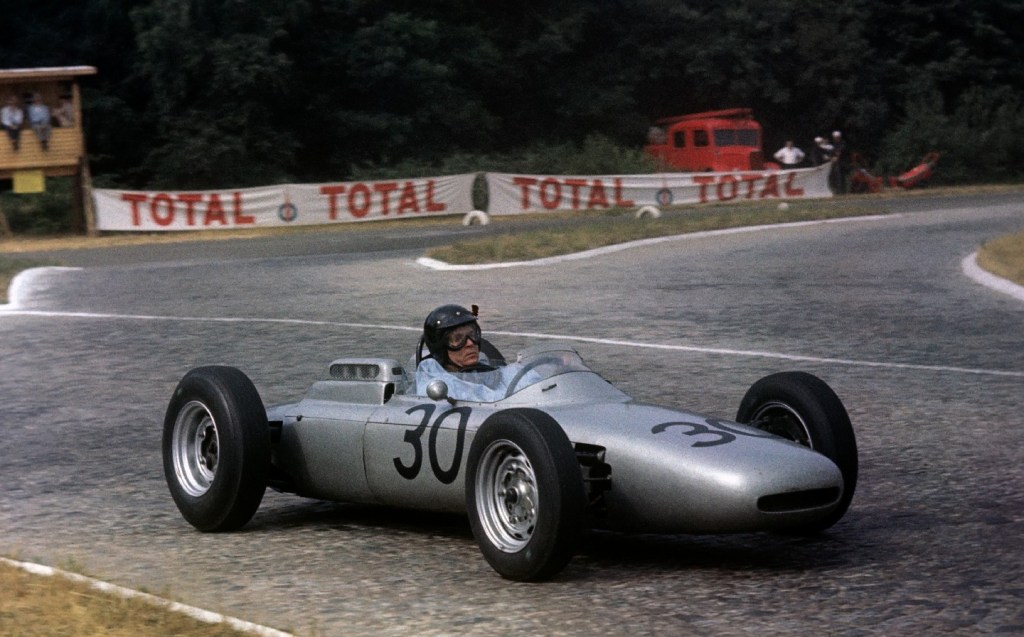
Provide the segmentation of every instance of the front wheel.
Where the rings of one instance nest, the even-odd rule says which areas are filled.
[[[168,405],[164,423],[162,447],[165,478],[173,498],[183,517],[200,531],[232,531],[244,526],[255,514],[265,492],[270,463],[270,438],[265,409],[256,389],[246,375],[233,367],[211,366],[193,369],[181,379]]]
[[[583,526],[585,498],[581,471],[571,443],[557,422],[545,413],[532,409],[511,409],[494,414],[483,423],[475,436],[468,459],[466,494],[467,508],[473,533],[486,560],[504,578],[519,581],[537,581],[552,577],[564,568],[571,558]]]
[[[813,375],[803,372],[782,372],[765,377],[755,383],[743,397],[735,420],[783,437],[808,447],[826,456],[836,464],[842,474],[844,485],[843,492],[837,507],[832,513],[814,524],[798,530],[812,533],[829,528],[841,519],[850,506],[858,479],[858,455],[853,428],[846,410],[840,399],[826,383]]]

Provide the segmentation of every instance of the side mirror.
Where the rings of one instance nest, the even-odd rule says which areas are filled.
[[[446,383],[440,379],[434,379],[428,383],[426,390],[427,396],[434,401],[439,401],[447,399],[448,395],[448,388]]]

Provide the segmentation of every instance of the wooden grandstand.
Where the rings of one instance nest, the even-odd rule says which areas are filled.
[[[16,179],[20,176],[33,175],[47,177],[76,176],[76,226],[91,216],[86,208],[89,204],[84,193],[88,187],[89,176],[82,120],[82,110],[78,78],[96,74],[96,68],[89,66],[70,66],[15,69],[0,69],[0,107],[12,96],[23,106],[29,98],[37,96],[54,113],[63,98],[70,101],[73,118],[70,126],[53,126],[47,149],[42,144],[28,124],[27,117],[20,134],[19,146],[17,151],[6,133],[0,135],[0,179]]]

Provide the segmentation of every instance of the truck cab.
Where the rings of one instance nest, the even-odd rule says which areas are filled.
[[[765,162],[762,147],[762,130],[749,108],[733,108],[664,118],[656,121],[649,131],[645,151],[656,160],[659,171],[713,172],[725,172],[741,170],[761,170],[779,168],[774,162]]]

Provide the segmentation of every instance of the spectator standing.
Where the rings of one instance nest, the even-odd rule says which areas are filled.
[[[836,130],[832,134],[831,144],[833,148],[832,165],[833,166],[830,174],[830,183],[835,194],[842,194],[846,193],[847,183],[847,175],[850,169],[850,158],[847,149],[847,145],[840,131]]]
[[[0,111],[0,124],[11,140],[13,147],[15,151],[19,150],[21,128],[24,121],[24,113],[19,105],[16,97],[10,95],[5,105]]]
[[[784,170],[789,170],[798,168],[805,158],[805,154],[800,148],[795,146],[793,140],[787,140],[784,146],[774,153],[774,157],[781,165]]]
[[[825,164],[830,163],[833,155],[833,148],[824,137],[819,136],[814,138],[813,160],[814,166],[819,166]]]
[[[37,92],[29,101],[27,111],[29,124],[37,136],[44,151],[48,151],[48,146],[52,131],[51,122],[50,109],[42,102]]]

